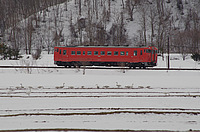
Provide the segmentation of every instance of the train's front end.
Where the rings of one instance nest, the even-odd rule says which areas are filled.
[[[61,65],[62,59],[62,48],[60,47],[54,47],[54,64],[58,65],[59,66],[63,66]]]
[[[156,66],[157,66],[157,55],[158,49],[156,47],[150,46],[148,48],[147,46],[146,52],[148,55],[147,54],[148,59],[147,66],[151,67]]]

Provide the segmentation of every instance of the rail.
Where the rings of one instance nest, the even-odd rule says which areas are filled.
[[[135,69],[131,69],[128,67],[81,67],[77,69],[109,69],[109,70],[112,69],[117,69],[132,70],[175,70],[182,71],[180,70],[185,71],[200,71],[200,68],[151,68],[141,69],[137,68]],[[69,68],[54,66],[8,66],[4,65],[6,66],[0,66],[0,69],[10,69],[15,68],[13,69],[20,68],[18,69],[22,68],[26,68],[39,69],[50,69],[48,68],[53,69],[75,69],[77,68]]]

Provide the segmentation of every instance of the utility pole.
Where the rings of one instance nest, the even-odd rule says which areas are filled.
[[[170,40],[168,35],[168,71],[170,68],[170,53],[169,42]]]

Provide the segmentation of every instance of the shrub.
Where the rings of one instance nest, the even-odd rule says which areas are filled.
[[[2,43],[0,43],[0,59],[5,59],[3,60],[10,59],[18,59],[19,57],[19,50],[17,49],[13,49]]]
[[[39,49],[35,49],[37,50],[33,53],[32,54],[33,59],[37,60],[38,59],[40,58],[42,50],[38,48]]]
[[[194,61],[200,61],[200,54],[196,53],[195,54],[191,54],[193,55],[191,56]]]

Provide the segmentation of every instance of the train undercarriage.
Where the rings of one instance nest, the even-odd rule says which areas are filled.
[[[83,62],[77,61],[67,62],[59,61],[55,61],[54,64],[56,64],[58,66],[63,66],[67,68],[75,67],[88,66],[108,66],[119,67],[123,67],[136,68],[136,67],[145,69],[147,67],[151,67],[156,66],[156,63],[154,62],[138,62],[134,63],[126,62]]]

